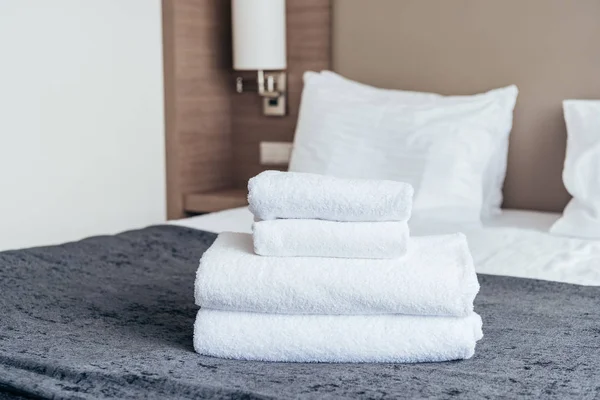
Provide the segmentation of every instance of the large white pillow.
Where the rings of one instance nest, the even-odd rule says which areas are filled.
[[[484,101],[491,99],[497,103],[499,109],[493,120],[485,128],[492,134],[494,150],[486,167],[483,177],[483,190],[482,217],[489,217],[500,213],[500,208],[503,200],[502,189],[506,173],[509,138],[513,120],[513,112],[519,89],[514,85],[480,94],[465,96],[444,96],[432,93],[384,89],[378,88],[347,79],[342,76],[330,71],[322,71],[321,73],[309,72],[305,77],[308,81],[312,80],[314,84],[320,84],[331,88],[335,87],[343,93],[354,93],[375,101],[385,99],[397,104],[422,105],[429,105],[433,107],[442,107],[454,104],[479,100]],[[314,81],[320,76],[319,80]]]
[[[568,134],[566,155],[563,172],[563,181],[568,191],[573,197],[563,212],[562,216],[551,228],[550,232],[563,235],[587,238],[600,239],[600,100],[567,100],[562,103]]]
[[[354,88],[329,73],[318,74],[310,71],[305,76],[305,84],[289,171],[310,172],[343,177],[399,180],[411,183],[415,188],[413,216],[465,222],[479,221],[484,201],[484,176],[491,161],[496,156],[501,142],[508,137],[517,89],[513,86],[474,96],[462,96],[459,101],[448,101],[449,97],[432,94],[378,89],[353,82]]]

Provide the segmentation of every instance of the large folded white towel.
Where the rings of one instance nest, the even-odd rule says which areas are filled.
[[[279,219],[255,222],[253,226],[253,240],[255,253],[265,256],[292,256],[358,258],[396,258],[406,255],[409,236],[408,223],[397,221],[373,222],[343,222],[309,219]]]
[[[250,211],[259,219],[266,220],[281,218],[310,219],[321,219],[339,221],[407,221],[411,216],[413,189],[409,183],[379,180],[345,179],[315,174],[272,171],[264,171],[248,181],[248,198]]]
[[[220,234],[214,243],[202,256],[195,283],[195,294],[196,304],[203,307],[220,310],[299,314],[370,314],[393,313],[421,315],[444,315],[464,316],[473,311],[473,301],[479,289],[471,255],[464,235],[459,234],[410,238],[407,256],[395,259],[359,259],[296,257],[263,257],[254,253],[252,236],[248,234],[226,232]]]
[[[476,343],[482,336],[482,321],[478,314],[472,313],[465,317],[435,317],[392,315],[350,315],[346,316],[316,315],[292,315],[234,312],[202,309],[198,312],[194,328],[194,349],[201,354],[225,358],[253,360],[293,362],[434,362],[469,358],[473,356]]]

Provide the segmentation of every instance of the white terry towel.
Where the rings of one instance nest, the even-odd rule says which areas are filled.
[[[470,358],[474,354],[476,342],[483,337],[481,317],[474,312],[465,317],[433,317],[394,315],[350,315],[346,316],[316,315],[285,315],[220,311],[201,309],[197,315],[194,328],[194,349],[201,354],[225,358],[252,360],[291,362],[435,362]]]
[[[309,219],[320,219],[340,221],[406,221],[410,218],[412,206],[413,188],[409,183],[380,180],[344,179],[321,175],[305,173],[266,171],[250,179],[248,183],[248,199],[250,211],[261,220],[268,220],[280,218]]]
[[[255,253],[265,256],[283,256],[290,257],[301,256],[355,258],[396,258],[406,255],[409,236],[408,223],[397,221],[371,222],[343,222],[309,219],[279,219],[257,222],[253,223],[253,240]]]
[[[195,283],[195,303],[202,307],[220,310],[294,314],[371,314],[394,313],[421,315],[441,315],[466,316],[473,310],[473,301],[479,289],[472,258],[464,235],[458,234],[410,238],[407,256],[394,259],[359,259],[296,257],[265,257],[254,254],[251,234],[223,232],[202,256]]]

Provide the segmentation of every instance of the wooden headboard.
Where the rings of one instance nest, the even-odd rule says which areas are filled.
[[[508,159],[508,170],[504,188],[504,207],[548,211],[562,211],[569,198],[561,179],[567,133],[562,115],[561,100],[571,98],[600,98],[600,0],[499,0],[493,1],[471,0],[333,0],[333,69],[347,77],[381,87],[434,92],[445,94],[472,94],[515,83],[520,91],[517,103]]]

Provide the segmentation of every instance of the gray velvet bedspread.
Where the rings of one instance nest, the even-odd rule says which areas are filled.
[[[46,398],[235,398],[239,399],[288,398],[521,398],[600,398],[600,288],[505,277],[480,275],[481,291],[476,300],[476,310],[483,317],[485,337],[479,342],[474,358],[464,361],[424,364],[296,364],[237,361],[198,356],[192,348],[193,323],[197,309],[193,299],[193,283],[199,258],[215,238],[215,234],[172,226],[157,226],[113,236],[94,237],[75,243],[0,253],[0,398],[23,397]]]

